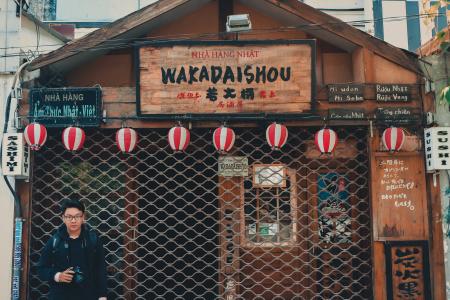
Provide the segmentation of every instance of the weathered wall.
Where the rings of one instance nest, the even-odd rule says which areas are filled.
[[[68,86],[82,86],[89,87],[98,84],[102,86],[120,87],[125,86],[134,86],[135,82],[132,61],[133,57],[131,51],[123,51],[119,52],[115,52],[102,56],[91,62],[75,69],[66,76]]]
[[[435,88],[435,108],[433,112],[435,113],[435,120],[438,126],[442,126],[446,127],[450,126],[450,112],[449,103],[439,97],[443,88],[448,86],[450,81],[449,73],[450,63],[450,55],[447,53],[442,53],[423,58],[432,65],[423,64],[423,68],[426,74],[433,79]],[[450,225],[447,220],[450,216],[450,172],[443,171],[439,172],[441,205],[442,209],[442,223],[444,250],[445,269],[446,277],[446,284],[447,298],[450,299]]]
[[[366,101],[352,104],[353,108],[365,108],[367,112],[372,113],[381,104],[374,101],[374,83],[398,83],[417,84],[419,80],[416,74],[372,52],[362,48],[358,48],[351,54],[322,40],[317,40],[316,63],[316,85],[319,114],[326,115],[329,108],[339,108],[343,106],[338,103],[328,103],[326,85],[332,83],[367,83],[364,94]],[[133,67],[133,55],[131,50],[118,50],[82,65],[68,73],[66,77],[68,86],[91,86],[98,84],[104,88],[104,107],[109,117],[129,117],[136,116],[136,107],[134,101],[135,90],[129,87],[135,86],[135,81]],[[218,1],[209,3],[195,11],[147,34],[148,39],[184,39],[188,33],[193,40],[205,40],[218,39],[218,32],[223,32],[225,28],[219,28],[219,12]],[[278,31],[273,29],[282,28],[283,24],[271,17],[263,14],[255,9],[244,6],[238,1],[234,1],[234,13],[250,13],[253,28],[252,32],[227,35],[226,38],[244,40],[301,39],[312,38],[307,34],[299,30]],[[419,91],[417,87],[413,92],[414,98],[420,100]],[[416,108],[421,108],[420,101],[415,101],[409,104]],[[389,103],[389,106],[397,107],[403,106],[403,103]],[[137,123],[144,127],[149,124]],[[110,96],[117,95],[117,99]],[[113,125],[107,123],[108,127]]]

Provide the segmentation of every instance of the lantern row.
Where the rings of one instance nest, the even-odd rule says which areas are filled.
[[[45,144],[47,137],[47,132],[46,127],[38,123],[31,123],[25,128],[24,135],[25,139],[31,150],[38,150]],[[230,128],[222,126],[214,130],[212,141],[216,150],[222,152],[229,152],[233,147],[235,140],[235,132]],[[338,139],[336,132],[328,128],[324,128],[315,133],[315,144],[318,150],[323,154],[331,154],[337,145]],[[275,150],[280,150],[286,143],[288,136],[288,131],[285,125],[273,123],[266,128],[266,140],[270,147]],[[78,127],[71,126],[64,129],[62,135],[62,140],[66,149],[70,151],[76,151],[82,149],[85,141],[85,134],[84,130]],[[190,140],[190,134],[189,130],[181,126],[175,126],[169,130],[168,137],[168,141],[169,145],[173,151],[178,152],[185,151],[189,144]],[[138,136],[136,131],[131,128],[121,128],[116,133],[115,137],[117,146],[121,152],[128,153],[134,150],[138,141]],[[382,141],[386,149],[392,152],[400,150],[405,139],[405,134],[402,128],[389,127],[382,133]]]

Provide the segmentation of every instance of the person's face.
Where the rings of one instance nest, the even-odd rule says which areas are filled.
[[[67,208],[64,213],[62,217],[65,224],[69,233],[74,232],[79,232],[81,229],[81,227],[84,222],[84,215],[82,211],[76,208]]]

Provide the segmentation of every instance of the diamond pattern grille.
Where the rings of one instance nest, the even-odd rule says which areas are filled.
[[[54,229],[62,223],[58,216],[60,200],[67,197],[78,197],[86,203],[88,214],[88,222],[102,233],[107,251],[109,299],[371,299],[371,278],[370,227],[368,193],[367,130],[359,128],[337,129],[338,137],[346,142],[342,158],[325,157],[314,154],[311,147],[315,129],[289,127],[289,139],[282,151],[272,151],[266,143],[263,128],[236,129],[236,144],[230,155],[248,157],[249,173],[247,177],[218,177],[218,155],[211,143],[212,129],[193,129],[187,153],[172,153],[167,142],[167,130],[138,130],[140,138],[137,153],[131,154],[119,154],[114,142],[114,130],[89,129],[84,150],[76,154],[64,150],[58,131],[50,132],[46,147],[35,154],[32,195],[31,266],[29,295],[31,299],[45,299],[49,288],[37,278],[35,267],[40,251]],[[282,163],[284,187],[258,187],[254,180],[268,180],[276,186],[279,172],[266,164]],[[253,165],[259,165],[259,179],[253,179]]]

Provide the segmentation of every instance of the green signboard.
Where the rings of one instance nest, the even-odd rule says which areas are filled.
[[[52,88],[32,89],[30,92],[30,121],[35,121],[50,127],[64,127],[72,125],[85,126],[99,126],[101,119],[102,112],[101,97],[102,93],[100,87],[93,87],[91,88]]]

